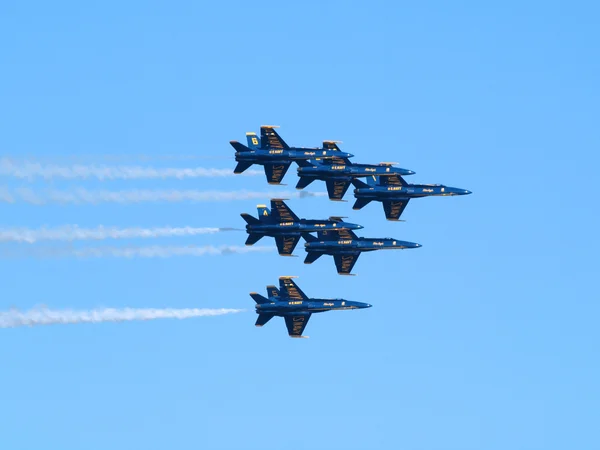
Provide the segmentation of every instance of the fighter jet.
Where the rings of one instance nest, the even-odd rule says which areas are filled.
[[[378,250],[404,249],[421,247],[421,244],[397,240],[393,238],[384,238],[378,239],[357,237],[353,231],[349,230],[324,230],[318,232],[317,238],[309,234],[302,235],[306,241],[305,246],[307,253],[304,263],[309,265],[325,254],[333,256],[337,270],[339,275],[350,275],[353,267],[361,253]]]
[[[255,326],[262,327],[274,316],[284,317],[289,336],[293,338],[308,338],[302,334],[312,314],[333,310],[342,310],[370,308],[371,304],[340,299],[328,299],[308,298],[292,279],[297,277],[283,276],[279,278],[280,290],[272,285],[267,286],[268,299],[255,292],[249,293],[256,303],[256,312],[258,316]]]
[[[372,201],[378,201],[382,202],[386,218],[392,221],[398,221],[401,215],[411,198],[416,198],[430,196],[445,196],[466,195],[471,194],[471,191],[442,185],[428,184],[408,184],[401,176],[393,175],[392,176],[368,178],[369,185],[359,180],[353,180],[352,182],[355,187],[354,194],[356,201],[353,207],[354,211],[362,208]]]
[[[382,162],[376,165],[372,164],[362,164],[352,163],[348,158],[343,156],[343,153],[337,153],[338,157],[325,160],[318,158],[314,158],[309,161],[303,160],[298,162],[298,175],[300,179],[296,185],[296,189],[303,189],[315,180],[322,180],[326,182],[329,199],[335,201],[342,201],[343,198],[352,180],[356,178],[373,176],[406,175],[414,174],[415,172],[403,168],[393,167],[397,163],[386,162]],[[340,151],[335,142],[329,141],[323,143],[327,148]]]
[[[248,145],[247,147],[237,141],[229,141],[236,151],[235,159],[238,163],[234,170],[234,174],[240,174],[254,164],[263,165],[268,184],[280,184],[291,163],[316,158],[326,159],[335,157],[352,158],[352,154],[324,148],[289,147],[274,129],[278,126],[261,126],[261,135],[260,139],[253,133],[246,133]]]
[[[264,205],[257,205],[258,219],[246,213],[241,214],[242,218],[247,222],[246,229],[249,235],[245,244],[251,246],[265,236],[274,237],[280,256],[291,256],[302,234],[324,230],[346,229],[351,230],[363,229],[361,225],[341,221],[344,217],[331,216],[328,220],[311,220],[298,217],[286,204],[283,199],[271,199],[271,210]]]

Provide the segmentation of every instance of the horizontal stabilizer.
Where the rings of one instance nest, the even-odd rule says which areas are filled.
[[[269,314],[261,313],[263,314],[259,314],[255,324],[256,327],[261,327],[265,325],[270,319],[274,317],[274,314]]]
[[[261,295],[255,292],[251,292],[250,295],[258,305],[259,304],[271,303],[268,299]]]
[[[354,211],[355,210],[359,210],[363,208],[364,206],[368,205],[371,201],[370,199],[358,198],[355,202],[353,206]]]
[[[308,232],[304,232],[303,234],[302,232],[302,236],[306,242],[314,242],[318,240],[318,239],[309,233]]]
[[[230,145],[238,152],[248,152],[252,150],[241,143],[237,141],[230,141]]]
[[[323,253],[319,252],[311,252],[309,251],[304,261],[305,264],[311,264],[322,256],[323,256]]]
[[[300,190],[303,189],[309,185],[315,180],[314,178],[304,177],[300,177],[300,178],[295,188]]]
[[[358,179],[354,179],[351,181],[355,188],[369,188],[370,186],[362,181]]]
[[[251,246],[253,245],[261,239],[261,238],[265,236],[262,234],[254,233],[250,233],[246,241],[245,245],[247,246]]]
[[[260,221],[254,217],[249,214],[245,213],[242,213],[241,216],[249,225],[259,225],[260,223]]]
[[[252,166],[252,163],[251,162],[241,161],[240,163],[239,161],[234,170],[235,175],[236,174],[240,174],[242,173],[250,167]]]

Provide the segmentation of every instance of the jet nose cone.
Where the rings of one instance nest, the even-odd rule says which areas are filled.
[[[410,170],[408,170],[406,171],[407,175],[412,175],[416,173],[417,172]]]
[[[351,158],[355,156],[354,155],[349,153],[345,153],[345,157],[347,158]]]
[[[364,227],[364,226],[356,224],[354,227],[354,229],[363,229]]]
[[[415,248],[423,247],[422,246],[422,245],[417,243],[415,244]]]
[[[367,303],[366,303],[364,307],[364,308],[368,308],[372,307],[372,305]]]
[[[464,190],[463,195],[468,195],[472,193],[472,192],[468,190]]]

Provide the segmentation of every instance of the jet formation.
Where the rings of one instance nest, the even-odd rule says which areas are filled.
[[[415,174],[412,170],[397,167],[398,163],[361,164],[350,161],[353,155],[342,151],[337,145],[340,141],[324,140],[321,147],[290,147],[275,130],[276,126],[261,126],[260,138],[253,132],[247,133],[247,147],[236,141],[231,141],[237,163],[234,173],[242,173],[254,164],[263,165],[268,184],[280,184],[292,163],[296,162],[299,180],[295,188],[302,190],[316,180],[325,181],[329,200],[342,201],[350,185],[354,185],[354,210],[360,210],[372,201],[382,202],[386,219],[398,222],[410,199],[431,196],[455,196],[472,194],[467,190],[435,184],[410,184],[402,177]],[[305,241],[305,264],[311,264],[324,255],[333,256],[338,275],[353,275],[352,271],[361,253],[373,251],[420,248],[421,244],[388,237],[382,238],[359,237],[353,232],[362,229],[361,225],[344,221],[345,217],[332,216],[327,219],[309,219],[299,218],[282,199],[271,199],[270,208],[263,204],[257,206],[258,218],[246,213],[240,214],[246,223],[247,238],[246,245],[253,245],[265,236],[274,238],[280,256],[292,256],[301,238]],[[289,277],[280,277],[280,290],[273,286],[267,286],[268,299],[254,292],[250,294],[256,303],[257,320],[255,326],[262,326],[275,316],[284,317],[289,335],[293,337],[304,337],[302,333],[312,313],[331,310],[370,308],[370,304],[338,299],[309,299]],[[366,178],[366,183],[359,179]]]

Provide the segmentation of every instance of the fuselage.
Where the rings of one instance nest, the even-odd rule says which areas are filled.
[[[298,167],[298,175],[301,177],[307,177],[322,180],[338,179],[350,181],[351,179],[356,178],[372,176],[402,175],[410,175],[415,173],[413,171],[388,165],[358,164],[316,164],[312,166]]]
[[[472,192],[462,189],[440,185],[413,184],[403,186],[395,185],[376,185],[362,188],[364,187],[354,189],[354,194],[356,198],[361,198],[373,200],[381,200],[406,199],[430,196],[443,196],[466,195]]]
[[[305,243],[305,248],[307,252],[318,252],[331,255],[348,253],[349,254],[354,254],[357,252],[365,252],[379,250],[387,250],[398,249],[417,248],[422,246],[420,244],[388,238],[375,239],[373,238],[360,238],[356,239],[322,240],[313,241]]]
[[[256,312],[259,314],[273,314],[277,316],[285,316],[289,314],[308,313],[316,313],[334,310],[362,309],[373,306],[367,303],[344,300],[346,299],[324,299],[312,298],[304,300],[291,299],[287,298],[280,298],[276,300],[269,298],[273,302],[258,304],[256,306]]]
[[[257,233],[272,237],[281,235],[292,236],[296,235],[299,236],[303,233],[307,233],[316,232],[324,230],[341,230],[339,229],[355,230],[362,229],[363,226],[356,224],[345,222],[326,220],[321,221],[317,220],[302,219],[299,221],[282,221],[270,223],[263,223],[254,225],[246,224],[246,229],[248,233]]]
[[[239,151],[235,153],[235,160],[238,162],[251,162],[256,164],[265,163],[287,163],[291,161],[308,160],[316,158],[328,159],[341,157],[346,158],[350,158],[354,155],[336,150],[325,150],[321,148],[291,148],[289,149],[272,149],[268,150],[258,149],[252,149],[245,151]]]

